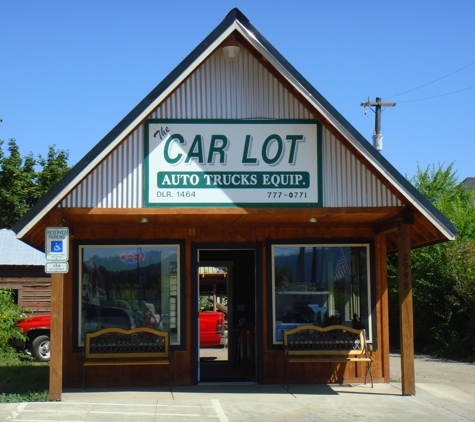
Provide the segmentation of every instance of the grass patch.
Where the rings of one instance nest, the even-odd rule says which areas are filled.
[[[49,401],[49,363],[43,363],[37,362],[25,356],[19,355],[5,354],[7,355],[0,355],[0,403],[24,402],[45,401]]]

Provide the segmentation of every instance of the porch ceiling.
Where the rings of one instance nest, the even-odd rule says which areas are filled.
[[[398,241],[397,228],[402,218],[405,207],[345,208],[301,208],[148,208],[134,209],[62,208],[63,222],[74,235],[74,228],[87,226],[88,229],[116,227],[120,229],[136,230],[143,233],[144,228],[212,228],[242,229],[257,228],[335,229],[370,228],[374,235],[386,233],[388,251],[397,250]],[[411,247],[418,247],[438,242],[444,239],[443,234],[422,215],[415,211],[411,232]],[[28,233],[26,242],[40,250],[44,250],[44,238],[45,228],[50,226],[48,215]],[[145,217],[149,223],[141,223],[140,220]],[[310,218],[317,218],[315,223],[308,222]]]

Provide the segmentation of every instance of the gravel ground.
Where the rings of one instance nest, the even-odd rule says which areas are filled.
[[[472,393],[475,399],[475,363],[465,363],[438,358],[426,355],[415,355],[415,374],[416,384],[445,384],[462,390],[471,395]],[[390,374],[391,382],[400,382],[401,378],[401,361],[399,353],[390,353]]]

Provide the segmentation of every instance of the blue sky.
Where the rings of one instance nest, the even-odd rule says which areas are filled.
[[[377,97],[398,103],[382,112],[383,154],[403,175],[412,177],[419,166],[454,164],[459,180],[475,176],[475,1],[403,0],[396,1],[304,0],[202,0],[198,2],[178,0],[142,0],[22,1],[0,0],[0,57],[2,62],[0,77],[0,139],[16,138],[22,154],[47,155],[49,144],[69,151],[71,164],[75,164],[160,82],[220,23],[232,8],[237,7],[283,56],[369,141],[374,129],[374,113],[370,111],[365,115],[359,103]]]

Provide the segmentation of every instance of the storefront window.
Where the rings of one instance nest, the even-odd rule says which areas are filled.
[[[323,327],[331,325],[341,325],[366,330],[367,339],[371,341],[372,336],[370,319],[371,309],[369,265],[369,245],[273,245],[272,249],[273,283],[274,343],[282,342],[282,331],[304,325],[314,325]]]
[[[149,327],[169,332],[171,345],[180,343],[179,332],[179,255],[179,245],[123,245],[119,246],[101,245],[80,246],[79,303],[79,345],[84,345],[85,332],[94,332],[104,328],[115,327],[126,329],[141,327]]]

